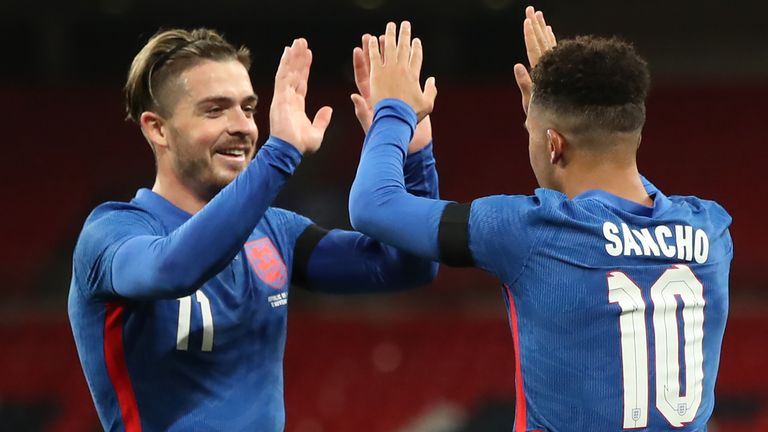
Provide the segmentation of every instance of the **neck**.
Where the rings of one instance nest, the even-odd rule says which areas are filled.
[[[563,174],[561,191],[571,199],[586,191],[595,189],[604,191],[628,200],[647,206],[653,206],[653,200],[648,195],[642,183],[635,163],[623,166],[619,166],[608,163],[599,163],[580,167],[574,166]]]
[[[206,200],[202,199],[187,185],[178,180],[175,176],[161,175],[158,171],[152,191],[158,194],[170,202],[174,205],[187,213],[194,214],[201,210],[207,204]]]

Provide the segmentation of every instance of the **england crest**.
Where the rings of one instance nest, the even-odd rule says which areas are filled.
[[[262,238],[246,243],[245,246],[246,255],[253,270],[260,279],[269,286],[275,289],[283,289],[287,281],[287,270],[282,258],[268,237],[262,237]]]

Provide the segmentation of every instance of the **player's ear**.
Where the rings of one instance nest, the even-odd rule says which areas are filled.
[[[168,145],[164,119],[157,113],[149,111],[146,111],[141,114],[139,123],[144,135],[154,148],[159,147],[164,147]]]
[[[555,129],[547,129],[546,134],[547,136],[548,148],[550,152],[550,163],[554,165],[561,161],[563,157],[563,152],[566,144],[565,137]]]

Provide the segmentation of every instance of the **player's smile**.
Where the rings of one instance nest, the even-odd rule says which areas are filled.
[[[253,150],[253,146],[245,144],[238,145],[231,145],[223,146],[214,150],[214,160],[221,161],[227,168],[239,171],[243,170]]]

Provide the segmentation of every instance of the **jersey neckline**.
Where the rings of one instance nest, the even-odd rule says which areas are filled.
[[[641,176],[642,183],[648,195],[652,198],[654,202],[653,206],[647,206],[618,196],[599,189],[588,190],[574,197],[574,201],[585,199],[595,199],[604,202],[629,213],[646,217],[653,217],[658,215],[664,211],[669,207],[670,203],[667,197],[654,185],[644,177]]]
[[[187,221],[192,215],[177,207],[165,198],[151,190],[146,188],[140,188],[137,192],[132,202],[148,210],[152,213],[160,216],[163,221],[172,223],[176,225],[180,225]]]

